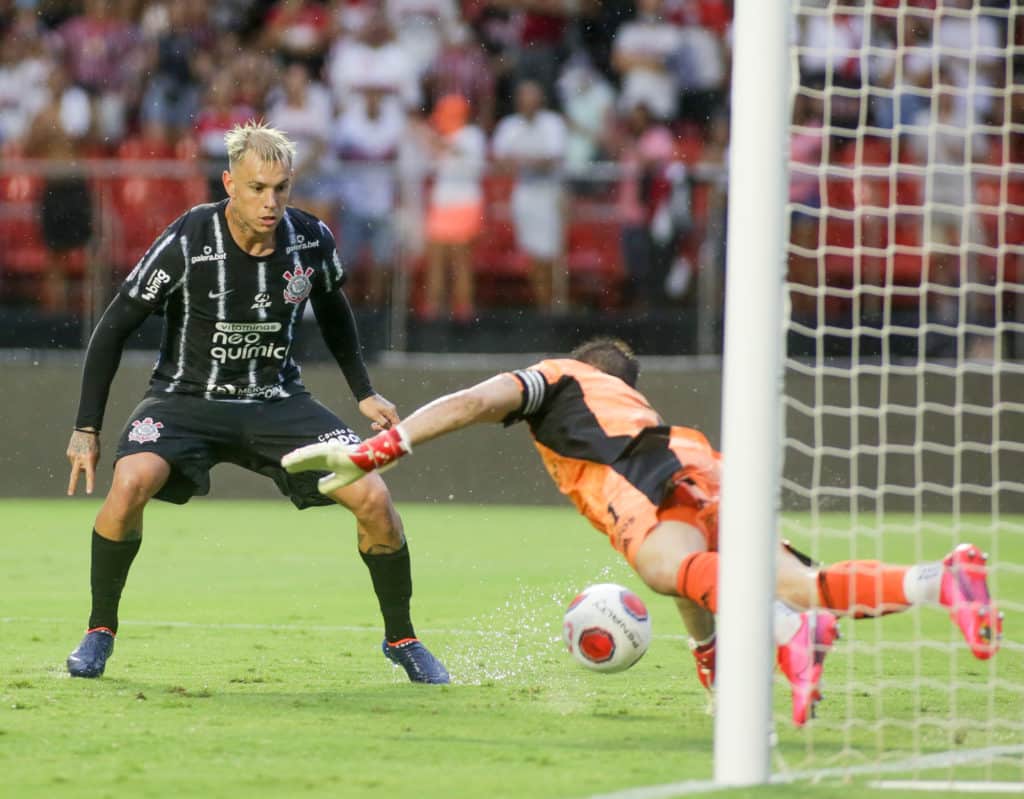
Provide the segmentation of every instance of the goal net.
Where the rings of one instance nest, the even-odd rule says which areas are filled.
[[[940,560],[960,542],[971,541],[990,554],[990,587],[1006,617],[1002,651],[990,661],[975,660],[943,609],[923,608],[883,618],[841,621],[842,638],[828,657],[817,719],[800,732],[788,728],[788,686],[776,683],[777,773],[816,768],[820,774],[963,783],[1024,783],[1024,248],[1024,7],[1011,0],[793,0],[789,224],[784,415],[783,536],[820,561],[868,559],[905,563]]]

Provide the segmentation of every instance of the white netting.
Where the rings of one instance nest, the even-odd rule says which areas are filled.
[[[1024,337],[1024,8],[1015,3],[974,0],[794,0],[793,85],[786,386],[784,534],[821,561],[867,558],[900,563],[940,559],[960,541],[971,540],[992,554],[990,583],[1007,617],[1003,650],[992,661],[975,661],[944,612],[925,608],[885,619],[842,622],[843,637],[826,665],[825,704],[806,733],[806,764],[855,767],[940,752],[993,749],[981,762],[920,772],[922,777],[1024,781],[1022,758],[994,748],[1024,743]]]

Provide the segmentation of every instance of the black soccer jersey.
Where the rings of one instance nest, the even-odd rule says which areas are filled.
[[[305,391],[291,353],[296,330],[308,297],[334,291],[347,279],[328,226],[309,214],[289,207],[277,228],[275,252],[258,258],[242,251],[228,231],[224,202],[196,206],[173,223],[154,243],[121,285],[120,295],[164,313],[165,325],[159,357],[151,378],[150,393],[178,393],[203,396],[208,399],[265,400]]]

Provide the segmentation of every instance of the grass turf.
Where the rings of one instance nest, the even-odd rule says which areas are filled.
[[[365,567],[356,555],[351,519],[341,510],[294,511],[284,503],[196,501],[183,509],[155,503],[147,513],[147,537],[126,588],[118,646],[102,680],[71,680],[62,661],[81,635],[88,608],[88,531],[96,503],[83,501],[2,501],[7,547],[0,569],[0,794],[21,797],[328,797],[407,795],[422,797],[581,797],[637,786],[711,777],[712,725],[671,601],[652,596],[602,538],[569,509],[402,505],[412,552],[415,584],[414,615],[420,635],[447,664],[457,684],[447,687],[413,686],[380,655],[380,620]],[[776,685],[777,769],[806,770],[909,754],[1022,743],[1024,666],[1012,619],[1007,622],[1008,649],[989,664],[970,659],[944,614],[924,609],[878,621],[842,622],[844,638],[828,661],[827,700],[814,723],[801,732],[788,726],[788,692]],[[634,669],[619,675],[592,674],[572,664],[559,641],[562,607],[587,583],[620,581],[648,598],[656,631],[651,651]],[[1024,780],[1019,757],[988,766],[920,773],[920,777]],[[723,796],[825,796],[835,789],[799,785],[719,793]],[[1024,565],[1024,542],[1007,534],[998,543],[1002,560]],[[892,560],[912,560],[913,540],[895,535],[883,555]],[[1000,597],[1020,606],[1024,587],[1008,579],[998,583]],[[823,540],[823,557],[845,558],[850,546],[835,537]],[[871,789],[871,796],[888,799],[904,793]],[[982,529],[971,531],[982,546],[992,546]],[[912,650],[911,641],[928,639],[936,644]]]

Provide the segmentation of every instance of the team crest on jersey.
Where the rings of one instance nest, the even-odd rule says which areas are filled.
[[[284,298],[287,303],[297,304],[305,300],[312,291],[312,278],[314,271],[312,267],[303,268],[300,264],[292,275],[289,271],[284,272],[284,278],[288,281],[284,290]]]
[[[133,428],[128,437],[130,441],[142,444],[157,441],[160,437],[160,431],[164,426],[162,422],[158,421],[154,421],[152,417],[146,417],[140,420],[133,420],[131,424]]]

